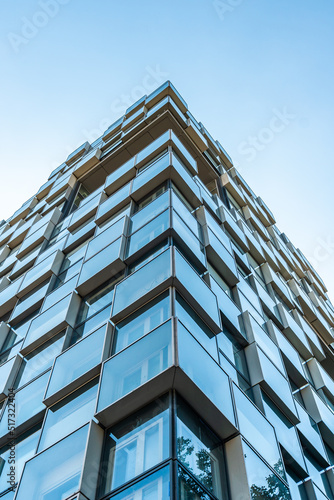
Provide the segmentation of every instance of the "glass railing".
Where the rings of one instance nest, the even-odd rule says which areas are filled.
[[[103,348],[106,331],[106,324],[94,332],[57,357],[55,359],[45,397],[47,399],[78,379],[102,362],[102,358]]]
[[[173,351],[172,321],[170,320],[165,323],[122,351],[118,353],[104,363],[103,368],[97,410],[98,413],[104,409],[158,375],[172,365],[174,356]]]
[[[73,295],[72,293],[67,296],[35,318],[31,323],[31,324],[24,342],[24,349],[31,345],[37,341],[40,341],[37,343],[42,343],[43,339],[50,338],[55,333],[67,325],[67,317],[72,305],[74,305],[73,299]],[[79,299],[76,298],[77,304]]]
[[[170,191],[168,190],[155,199],[150,203],[139,211],[134,214],[131,218],[131,232],[133,233],[139,229],[162,212],[168,208],[170,203],[169,201]]]
[[[113,316],[117,314],[131,304],[166,280],[171,276],[171,261],[170,250],[168,249],[159,255],[147,264],[143,266],[118,284],[116,288],[114,303],[112,312]]]
[[[226,373],[222,369],[201,346],[181,323],[178,321],[178,354],[180,367],[206,397],[210,399],[213,404],[219,409],[222,414],[226,416],[231,423],[235,424],[235,418],[232,404],[231,391],[229,383],[229,379]]]
[[[259,346],[276,366],[280,371],[285,376],[285,368],[278,348],[272,340],[266,333],[256,320],[249,314],[249,318],[254,338],[254,339]]]
[[[147,244],[156,238],[164,232],[170,227],[170,212],[168,209],[159,215],[135,232],[130,235],[127,251],[127,257],[135,253]]]
[[[119,262],[118,266],[115,265],[116,261],[121,258],[122,236],[83,263],[78,282],[77,287],[81,287],[90,280],[98,280],[97,275],[100,273],[106,273],[108,269],[115,274],[121,270],[124,266],[123,262]],[[106,275],[104,274],[100,280],[100,283],[94,282],[94,288],[105,281]],[[108,278],[112,278],[112,273],[108,272]],[[89,292],[85,290],[85,294]]]

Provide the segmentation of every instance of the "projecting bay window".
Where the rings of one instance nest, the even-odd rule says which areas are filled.
[[[170,317],[170,312],[171,308],[170,303],[170,295],[168,291],[161,294],[138,310],[116,325],[114,339],[113,354],[115,354],[160,325]]]
[[[101,480],[102,480],[100,492],[101,496],[129,481],[154,466],[166,459],[170,456],[169,421],[169,416],[168,397],[167,396],[149,405],[134,415],[124,420],[109,430],[106,437],[105,450],[101,466]]]
[[[169,500],[174,497],[183,500],[222,500],[227,498],[223,446],[217,437],[187,404],[183,399],[173,393],[169,393],[150,404],[106,431],[105,444],[100,469],[100,486],[97,498],[121,500]],[[172,487],[169,483],[177,476],[177,483]],[[174,489],[176,496],[171,495]],[[176,474],[171,475],[172,469]]]

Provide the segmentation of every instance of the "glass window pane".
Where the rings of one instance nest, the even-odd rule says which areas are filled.
[[[138,341],[108,360],[104,365],[98,404],[98,411],[102,410],[171,366],[172,362],[172,324],[170,320]]]
[[[176,292],[175,314],[182,323],[189,331],[216,360],[218,360],[218,354],[215,336],[209,328],[200,318],[184,299]]]
[[[91,419],[94,415],[98,385],[98,381],[95,379],[49,409],[46,416],[40,442],[38,447],[38,451],[45,449],[80,427]]]
[[[136,231],[144,225],[163,211],[168,208],[169,204],[169,191],[166,191],[160,196],[156,198],[147,205],[146,205],[139,211],[134,214],[131,219],[132,223],[131,224],[131,231],[132,233]],[[142,201],[141,205],[144,203]]]
[[[124,218],[122,218],[116,222],[112,225],[96,236],[94,238],[88,245],[87,252],[85,256],[85,260],[88,260],[102,249],[114,241],[122,234],[124,226]]]
[[[134,415],[127,418],[109,430],[106,440],[104,456],[102,462],[101,478],[102,482],[100,495],[105,494],[137,476],[145,471],[169,457],[169,421],[168,398],[165,397],[149,405]],[[152,497],[155,499],[161,497]]]
[[[56,358],[50,379],[46,395],[47,398],[72,382],[101,362],[106,327],[105,325],[99,329]]]
[[[131,255],[147,244],[152,241],[165,231],[167,230],[170,225],[170,214],[169,210],[167,210],[155,218],[136,232],[131,235],[129,241],[127,252],[127,256]]]
[[[206,352],[179,321],[178,328],[179,362],[180,366],[189,377],[225,416],[233,423],[235,422],[228,376],[221,368]]]
[[[244,377],[249,378],[247,364],[245,356],[243,347],[237,340],[233,334],[224,326],[222,332],[217,335],[218,346],[220,350],[231,362],[240,372]]]
[[[71,304],[73,295],[69,294],[52,307],[41,314],[32,321],[27,335],[24,343],[25,347],[45,335],[47,339],[51,337],[52,333],[56,333],[55,329],[65,321],[67,316],[70,305]],[[61,327],[64,328],[64,323]]]
[[[289,486],[289,487],[293,500],[307,500],[307,496],[305,490],[304,484],[302,484],[302,480],[301,479],[297,477],[293,471],[288,471],[288,469],[286,473]]]
[[[253,317],[250,314],[249,317],[254,335],[255,340],[260,347],[267,355],[281,372],[285,374],[284,366],[278,348],[275,344]]]
[[[73,331],[70,340],[69,345],[71,346],[79,340],[83,338],[96,329],[100,326],[108,321],[110,317],[110,305],[109,305],[88,319]]]
[[[220,319],[218,313],[218,309],[216,297],[207,285],[181,255],[178,251],[175,251],[175,264],[177,277],[185,288],[190,291],[197,302],[207,313],[212,320],[216,322],[217,325],[220,325]]]
[[[291,392],[290,386],[288,382],[264,353],[259,349],[258,353],[264,378],[269,385],[276,394],[286,405],[291,411],[295,413],[296,411],[293,398]]]
[[[135,341],[167,320],[170,316],[170,301],[169,292],[160,295],[121,322],[116,325],[113,352],[116,353]]]
[[[218,438],[186,404],[181,398],[178,398],[177,413],[177,454],[178,458],[183,465],[190,470],[195,477],[211,492],[215,494],[218,498],[222,498],[222,487],[220,479],[223,468],[223,452]]]
[[[199,225],[197,220],[192,214],[189,209],[185,204],[175,192],[175,188],[173,185],[172,198],[172,203],[173,207],[178,214],[181,218],[198,238],[199,235]],[[186,200],[183,201],[187,203]]]
[[[247,398],[236,385],[233,385],[235,399],[240,432],[275,470],[285,478],[285,474],[282,460],[280,454],[273,426],[269,423],[256,407]]]
[[[272,500],[273,498],[276,500],[291,500],[289,489],[284,484],[265,464],[246,443],[243,443],[244,454],[247,474],[250,487],[250,492],[252,500]]]
[[[272,401],[263,392],[263,403],[265,412],[268,419],[275,427],[276,434],[278,439],[281,444],[291,455],[297,462],[303,466],[305,466],[301,449],[297,436],[296,429],[286,417],[282,413]]]
[[[17,387],[20,387],[24,385],[44,371],[51,367],[55,358],[61,351],[64,341],[65,330],[58,335],[24,358],[18,377]]]
[[[152,474],[119,493],[108,498],[115,500],[170,500],[170,478],[169,465]]]
[[[113,310],[112,314],[115,315],[121,311],[130,304],[134,302],[143,296],[144,292],[153,289],[159,284],[168,279],[171,275],[171,270],[170,251],[167,250],[142,267],[117,285],[115,295]]]
[[[88,424],[65,439],[61,441],[54,446],[46,450],[28,462],[26,465],[18,491],[16,500],[25,500],[29,498],[36,500],[56,500],[65,499],[75,493],[78,489],[83,463],[88,431]]]
[[[15,393],[15,406],[16,414],[15,423],[16,427],[27,421],[45,409],[44,405],[42,402],[46,386],[49,376],[49,371]],[[8,431],[8,409],[7,405],[4,412],[3,412],[0,424],[0,435],[5,435]]]
[[[178,478],[179,486],[180,500],[211,500],[211,498],[200,486],[182,467],[178,467]]]
[[[111,280],[113,281],[109,282],[82,299],[82,300],[76,321],[76,324],[79,324],[106,306],[112,303],[113,296],[113,292],[116,280]]]
[[[8,461],[12,459],[10,452],[10,445],[3,447],[0,451],[0,494],[11,486],[15,486],[12,482],[18,482],[22,473],[26,461],[27,461],[35,454],[36,448],[40,433],[40,429],[33,428],[31,431],[29,429],[30,435],[26,435],[22,440],[22,435],[15,443],[15,460],[14,471],[10,469],[10,465],[14,463]],[[7,496],[1,496],[1,499],[7,499]]]

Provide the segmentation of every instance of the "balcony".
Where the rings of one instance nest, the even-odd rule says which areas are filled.
[[[236,432],[235,421],[230,388],[228,377],[220,367],[192,336],[181,323],[173,319],[166,322],[112,357],[103,364],[96,417],[103,425],[109,426],[131,414],[137,407],[142,406],[172,388],[173,388],[190,403],[201,416],[205,407],[205,421],[222,437],[227,437]]]
[[[20,285],[19,289],[17,293],[18,297],[22,297],[24,295],[28,293],[34,288],[53,275],[58,273],[63,260],[64,256],[62,252],[56,249],[56,251],[44,259],[38,262],[39,258],[33,268],[28,271],[24,276],[22,280],[19,279]],[[43,253],[40,257],[43,258]]]
[[[170,286],[175,286],[195,309],[202,318],[216,334],[220,331],[220,322],[217,304],[217,300],[214,294],[208,286],[175,248],[169,248],[161,253],[149,262],[119,283],[116,286],[112,312],[112,318],[113,322],[117,322],[155,296]]]
[[[283,325],[283,330],[288,339],[291,343],[304,358],[308,359],[312,356],[312,352],[308,343],[305,333],[292,316],[280,303],[277,306]]]
[[[86,295],[95,289],[109,279],[113,277],[125,268],[124,259],[124,253],[126,240],[124,236],[121,236],[113,242],[87,260],[84,261],[79,277],[76,289],[81,296]],[[101,233],[99,236],[102,237],[98,242],[95,238],[91,243],[93,244],[90,249],[90,253],[94,251],[92,247],[96,250],[97,246],[104,241]]]
[[[24,355],[33,350],[47,340],[60,331],[68,326],[74,326],[76,317],[80,304],[80,297],[74,292],[73,292],[33,319],[30,325],[22,347],[21,352]]]
[[[49,372],[47,372],[15,392],[15,433],[19,434],[24,432],[40,421],[43,417],[46,408],[42,402],[44,392],[49,376]],[[6,405],[2,411],[0,423],[0,446],[1,446],[10,440],[10,436],[8,426],[9,419],[9,414],[12,414],[13,408]]]
[[[216,233],[207,225],[203,227],[203,236],[205,244],[207,256],[208,259],[230,286],[234,286],[239,280],[235,262],[232,252],[231,244],[227,236],[221,230]]]
[[[133,181],[132,187],[131,196],[135,201],[138,201],[150,193],[149,192],[156,188],[168,179],[171,179],[194,208],[201,204],[201,197],[199,188],[190,173],[176,156],[172,153],[166,153],[137,175]]]
[[[104,325],[56,357],[53,366],[45,395],[44,404],[50,406],[68,395],[100,373],[101,363],[107,356],[110,350],[110,323]]]
[[[106,220],[130,203],[130,196],[131,182],[122,187],[117,191],[115,192],[100,205],[97,211],[95,221],[97,225],[100,225]]]
[[[288,381],[267,356],[255,343],[253,343],[245,348],[248,364],[251,368],[250,375],[252,386],[259,384],[286,416],[295,424],[299,422],[290,386]]]

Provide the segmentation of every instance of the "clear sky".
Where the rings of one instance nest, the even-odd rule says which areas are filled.
[[[0,161],[1,177],[0,220],[8,218],[47,178],[51,170],[64,161],[69,153],[86,140],[92,141],[134,101],[166,80],[171,80],[187,102],[192,113],[227,150],[254,191],[263,198],[275,214],[278,226],[311,260],[329,288],[330,296],[334,299],[333,155],[334,107],[333,97],[334,81],[333,49],[334,45],[334,3],[329,0],[131,0],[2,0],[0,6]]]

